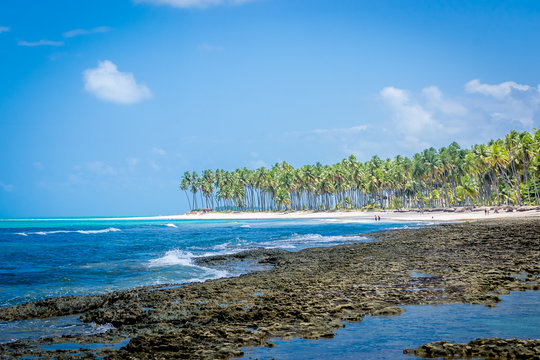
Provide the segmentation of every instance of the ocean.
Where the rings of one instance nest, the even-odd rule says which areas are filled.
[[[337,219],[275,220],[187,220],[175,221],[99,219],[0,220],[0,307],[8,306],[53,297],[69,295],[100,294],[116,290],[142,286],[175,283],[186,283],[236,275],[252,270],[247,268],[215,269],[198,266],[193,262],[196,257],[221,254],[228,254],[255,248],[277,248],[296,251],[310,247],[330,246],[370,240],[359,235],[378,230],[422,226],[422,223],[414,223]]]

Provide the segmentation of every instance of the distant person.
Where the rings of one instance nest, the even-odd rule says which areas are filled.
[[[487,214],[487,209],[484,209],[484,212],[486,216]]]
[[[380,221],[381,220],[380,216],[377,216],[378,219],[376,220]]]
[[[379,220],[378,219],[376,214],[374,217],[375,221]]]

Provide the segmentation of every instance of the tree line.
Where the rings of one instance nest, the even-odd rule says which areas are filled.
[[[286,162],[277,163],[269,169],[262,167],[255,170],[244,168],[231,171],[221,170],[205,170],[201,173],[185,171],[179,187],[185,192],[191,209],[208,208],[218,210],[254,211],[305,210],[359,209],[366,208],[425,208],[482,205],[538,205],[540,201],[540,130],[535,129],[532,133],[512,131],[503,138],[463,149],[455,142],[438,150],[432,147],[409,158],[398,155],[393,159],[384,160],[376,156],[365,162],[360,162],[352,155],[333,165],[305,165],[296,169]]]

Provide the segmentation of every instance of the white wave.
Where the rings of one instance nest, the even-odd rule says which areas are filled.
[[[327,244],[336,244],[354,242],[365,241],[369,239],[363,236],[346,235],[332,236],[327,236],[319,234],[294,234],[287,238],[261,243],[259,244],[267,248],[283,248],[283,249],[309,246],[320,244],[318,245]]]
[[[192,260],[195,256],[190,252],[177,249],[167,251],[162,257],[150,260],[148,266],[151,267],[172,266],[176,265],[189,266],[194,266]]]
[[[226,243],[216,245],[211,248],[213,250],[223,250],[228,249],[232,247],[232,244],[229,242],[224,242]]]
[[[114,330],[115,328],[112,324],[108,323],[103,324],[99,325],[96,326],[95,322],[94,324],[96,327],[97,328],[93,331],[97,334],[101,334],[111,330]]]
[[[176,228],[178,227],[174,224],[170,223],[166,224],[165,225],[165,226],[175,228]]]
[[[239,226],[242,228],[251,228],[251,226],[246,224]]]
[[[222,278],[230,276],[230,275],[227,271],[208,268],[203,268],[207,273],[210,277],[192,278],[187,281],[188,282],[203,282],[210,279],[215,279]]]
[[[96,230],[65,230],[43,231],[33,232],[23,233],[25,232],[17,233],[14,234],[24,236],[33,235],[39,235],[44,236],[52,234],[69,233],[92,234],[96,234],[121,231],[122,230],[116,228],[110,227],[111,228]]]
[[[83,234],[95,234],[113,232],[118,232],[122,230],[116,228],[110,227],[111,228],[100,230],[79,230],[75,231],[75,232]]]

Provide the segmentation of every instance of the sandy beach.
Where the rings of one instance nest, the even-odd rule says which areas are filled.
[[[458,209],[453,212],[426,209],[423,213],[415,210],[398,212],[393,210],[385,211],[334,211],[324,212],[302,211],[270,212],[211,212],[205,213],[201,212],[176,215],[165,215],[141,217],[101,218],[100,220],[168,220],[174,221],[181,220],[239,220],[262,219],[340,219],[373,220],[375,216],[379,216],[382,221],[439,221],[444,222],[489,219],[514,218],[536,216],[540,216],[540,207],[518,208],[513,208],[513,211],[501,210],[497,213],[491,208],[489,215],[484,212],[484,207],[479,207],[472,210]]]

